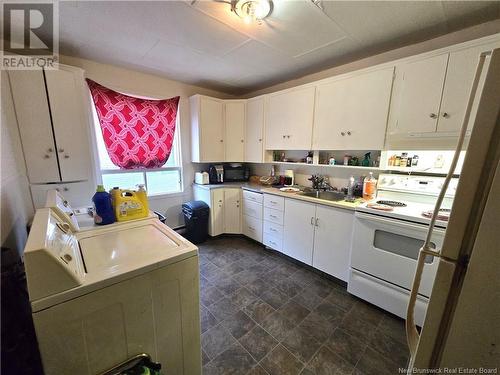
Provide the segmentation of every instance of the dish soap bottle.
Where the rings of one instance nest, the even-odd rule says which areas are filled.
[[[143,206],[143,209],[147,212],[149,213],[149,207],[146,189],[144,184],[140,184],[136,186],[138,186],[137,195]]]
[[[103,185],[97,185],[96,193],[94,195],[92,199],[94,206],[94,220],[95,224],[100,225],[105,225],[113,223],[116,221],[115,215],[112,203],[112,198],[110,193],[106,192]]]
[[[376,196],[376,185],[377,181],[373,176],[373,172],[369,172],[369,176],[365,177],[363,185],[363,199],[367,200],[371,200],[375,198]]]

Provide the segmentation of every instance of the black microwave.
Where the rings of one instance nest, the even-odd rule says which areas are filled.
[[[224,182],[241,182],[249,180],[250,174],[249,167],[242,164],[224,164]]]

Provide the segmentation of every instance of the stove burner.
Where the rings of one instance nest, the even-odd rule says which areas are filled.
[[[404,203],[396,201],[384,200],[379,200],[375,203],[380,204],[382,204],[387,205],[393,207],[404,207],[408,206]]]

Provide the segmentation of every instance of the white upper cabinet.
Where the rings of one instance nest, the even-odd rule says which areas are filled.
[[[440,104],[445,78],[448,59],[448,53],[413,62],[404,63],[396,67],[396,76],[391,106],[389,125],[389,133],[410,135],[413,133],[432,133],[436,131],[437,124],[440,108]]]
[[[85,92],[83,71],[79,69],[60,65],[59,70],[45,70],[47,89],[52,116],[52,120],[61,175],[63,181],[75,181],[88,179],[91,167],[91,160],[89,156],[90,145],[88,133],[89,129],[88,121],[89,117],[85,110]]]
[[[27,71],[13,70],[9,71],[9,76],[22,144],[27,167],[27,171],[30,183],[60,182],[60,178],[54,140],[43,74],[42,69]]]
[[[480,53],[499,47],[500,43],[483,45],[450,53],[445,83],[437,127],[437,133],[453,133],[457,134],[460,130],[464,117],[470,90],[474,77],[479,59]],[[469,125],[473,125],[479,97],[477,94],[471,114]],[[478,89],[479,94],[482,90],[483,80],[481,80]],[[483,73],[487,70],[483,68]]]
[[[268,101],[268,105],[266,109],[266,128],[265,147],[269,150],[311,150],[312,133],[315,93],[315,87],[311,86],[305,86],[270,95]]]
[[[222,100],[212,98],[198,95],[190,97],[191,127],[192,149],[192,162],[219,162],[224,161],[225,148],[224,147],[224,104]]]
[[[89,134],[89,119],[85,105],[89,101],[85,98],[83,73],[81,69],[60,65],[58,70],[9,71],[9,73],[18,122],[27,168],[30,183],[65,182],[89,180],[91,172],[91,164]]]
[[[347,77],[318,85],[316,89],[316,100],[315,105],[312,150],[341,150],[345,149],[352,150],[372,150],[383,149],[390,101],[394,69],[393,67]]]
[[[224,140],[225,148],[225,160],[229,162],[244,162],[245,140],[245,101],[225,101],[224,105],[225,107],[225,136]]]
[[[246,113],[245,140],[245,162],[263,162],[263,145],[264,123],[264,98],[262,97],[247,100]]]

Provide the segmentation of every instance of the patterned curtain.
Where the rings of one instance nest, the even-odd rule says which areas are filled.
[[[162,100],[151,100],[134,97],[122,94],[105,87],[87,78],[88,84],[98,116],[106,148],[112,162],[121,169],[145,169],[162,167],[167,161],[170,155],[174,138],[179,97]]]

